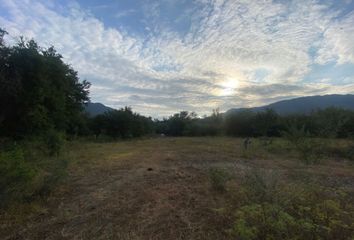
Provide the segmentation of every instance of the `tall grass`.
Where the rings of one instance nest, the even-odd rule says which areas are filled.
[[[5,207],[14,202],[27,202],[38,196],[44,195],[50,192],[53,188],[65,175],[68,162],[65,154],[63,150],[64,142],[64,137],[54,132],[50,132],[45,136],[20,142],[12,142],[3,143],[0,148],[0,207]]]
[[[251,170],[245,175],[242,186],[236,190],[234,206],[238,206],[235,210],[230,210],[234,219],[233,225],[229,233],[237,239],[251,240],[256,239],[351,239],[354,237],[354,210],[353,199],[348,191],[344,189],[325,187],[318,185],[311,185],[303,183],[296,183],[286,182],[283,178],[268,171]]]

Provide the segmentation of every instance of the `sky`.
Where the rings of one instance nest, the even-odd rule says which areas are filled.
[[[0,27],[10,33],[6,40],[11,44],[15,42],[22,36],[28,39],[34,38],[42,47],[54,46],[63,56],[63,60],[77,70],[81,79],[86,79],[92,83],[90,93],[92,102],[100,102],[110,107],[119,108],[129,105],[135,111],[148,116],[157,117],[168,116],[181,110],[194,111],[201,115],[210,114],[212,109],[219,108],[222,112],[232,108],[258,106],[281,100],[302,96],[332,94],[354,94],[354,0],[331,0],[325,1],[297,0],[292,1],[280,0],[110,0],[81,0],[75,1],[35,0],[0,0]]]

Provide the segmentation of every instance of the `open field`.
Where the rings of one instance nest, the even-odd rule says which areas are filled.
[[[245,152],[242,139],[218,137],[206,138],[159,138],[108,143],[71,142],[67,147],[67,156],[70,160],[69,172],[63,184],[59,186],[45,199],[37,200],[29,204],[14,205],[0,215],[0,239],[239,239],[240,234],[252,239],[252,233],[247,230],[241,233],[239,220],[242,214],[238,209],[245,209],[247,200],[264,206],[260,200],[273,203],[281,201],[295,202],[295,197],[309,197],[304,201],[309,204],[308,208],[325,209],[326,217],[318,217],[320,223],[322,218],[328,222],[327,236],[335,236],[339,239],[350,239],[353,233],[354,208],[352,204],[354,196],[354,161],[337,155],[321,157],[316,164],[307,165],[300,161],[297,153],[282,140],[278,139],[267,145],[258,140],[254,140],[249,149]],[[265,186],[259,192],[251,193],[259,185],[248,185],[249,189],[244,187],[249,176],[260,176]],[[350,141],[328,140],[329,144],[341,149],[354,144]],[[310,227],[309,234],[317,233],[316,227]],[[303,194],[305,188],[313,189],[310,194]],[[309,213],[307,218],[317,219]],[[300,227],[294,224],[294,229]]]

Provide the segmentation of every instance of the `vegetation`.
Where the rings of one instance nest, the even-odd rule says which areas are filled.
[[[36,239],[47,238],[48,232],[42,232],[50,225],[54,238],[117,239],[298,239],[350,239],[354,238],[353,174],[354,142],[354,112],[333,108],[315,111],[310,114],[282,116],[270,109],[262,112],[243,111],[221,114],[217,108],[210,116],[198,117],[197,113],[184,111],[160,120],[142,116],[127,107],[90,117],[84,111],[84,106],[89,100],[89,82],[79,80],[77,71],[62,61],[62,56],[52,47],[46,49],[39,47],[35,41],[22,39],[12,47],[5,44],[4,37],[7,33],[0,29],[0,224],[0,235],[13,239],[28,238]],[[155,135],[180,137],[178,138],[140,138]],[[67,174],[69,179],[57,188],[58,184]],[[39,209],[29,207],[42,200]],[[76,229],[81,223],[85,223],[84,229]],[[110,141],[99,143],[98,139]],[[30,225],[30,220],[39,225]],[[158,231],[151,226],[159,226]],[[195,138],[182,138],[191,135]]]
[[[133,113],[131,109],[127,107],[123,109],[109,111],[102,115],[99,115],[90,120],[90,128],[97,138],[101,135],[108,135],[114,139],[121,138],[125,139],[135,137],[140,137],[144,135],[151,134],[153,130],[153,123],[151,118],[147,118],[136,113]]]
[[[46,49],[40,48],[34,40],[26,41],[22,38],[15,46],[7,46],[4,41],[5,31],[0,30],[0,139],[0,205],[5,206],[8,202],[25,201],[49,191],[65,173],[66,163],[65,156],[60,156],[65,144],[65,134],[76,135],[83,132],[84,121],[83,104],[88,101],[89,88],[90,84],[86,81],[80,82],[76,71],[62,61],[62,56],[56,52],[53,47]]]
[[[213,188],[218,191],[222,192],[226,190],[226,183],[229,179],[229,174],[225,170],[217,168],[211,168],[209,171],[210,180]]]
[[[283,182],[279,176],[272,176],[266,172],[261,173],[254,170],[246,175],[242,187],[237,192],[238,196],[235,205],[239,206],[234,212],[234,223],[230,231],[233,236],[242,239],[349,239],[353,237],[354,227],[352,224],[354,220],[354,208],[351,198],[347,196],[346,190],[342,188],[332,188],[315,184],[305,184],[300,182],[294,183]]]
[[[1,111],[0,120],[1,135],[14,138],[23,138],[29,135],[39,135],[51,129],[59,131],[65,131],[71,134],[76,134],[80,133],[80,121],[83,116],[83,104],[88,101],[88,89],[90,85],[87,81],[79,81],[77,72],[62,61],[62,56],[56,52],[53,47],[46,49],[40,48],[34,40],[26,41],[21,38],[20,42],[14,46],[6,46],[3,40],[5,32],[1,30],[0,41],[0,77],[0,107]]]
[[[295,134],[294,129],[303,131],[301,138],[308,137],[333,138],[354,138],[354,111],[332,108],[327,109],[315,111],[310,114],[306,115],[301,114],[282,116],[270,109],[260,112],[254,112],[247,110],[222,114],[217,110],[213,111],[212,115],[201,118],[198,117],[196,113],[184,111],[159,121],[155,120],[156,132],[171,136],[207,136],[226,135],[240,137],[280,137],[292,132],[291,134]]]
[[[0,213],[0,235],[12,239],[20,238],[35,239],[49,238],[58,239],[65,237],[71,239],[80,237],[90,239],[218,239],[351,239],[354,233],[353,222],[354,171],[352,162],[348,158],[334,154],[333,149],[343,151],[353,144],[353,140],[333,139],[322,139],[326,143],[325,151],[333,154],[321,159],[316,166],[308,166],[299,161],[296,148],[281,138],[274,139],[270,145],[264,145],[262,139],[253,139],[248,158],[243,157],[243,138],[220,137],[193,137],[134,139],[127,141],[94,142],[84,141],[73,141],[65,146],[64,156],[71,156],[67,179],[55,189],[45,201],[37,200],[16,205]],[[220,184],[224,190],[218,191],[213,182]]]
[[[2,143],[0,151],[0,207],[4,207],[11,203],[29,201],[33,200],[36,197],[46,195],[53,187],[59,183],[66,174],[66,170],[68,162],[67,156],[62,149],[63,147],[62,143],[57,142],[57,136],[50,135],[48,138],[42,139],[33,139],[16,143],[10,142]],[[48,148],[45,144],[49,144]]]

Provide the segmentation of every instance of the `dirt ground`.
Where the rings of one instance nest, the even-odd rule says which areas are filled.
[[[256,150],[249,156],[243,152],[241,139],[227,138],[157,138],[113,143],[73,143],[68,146],[68,156],[70,160],[69,173],[64,182],[57,187],[45,200],[38,201],[26,207],[19,206],[0,215],[1,226],[0,231],[0,239],[170,239],[230,239],[226,230],[231,224],[228,218],[218,213],[218,209],[227,204],[227,198],[211,188],[208,171],[211,167],[224,167],[236,175],[242,173],[245,169],[253,167],[285,172],[310,172],[325,184],[346,184],[351,188],[354,181],[354,165],[345,161],[327,161],[317,166],[305,166],[290,157],[277,156]]]

